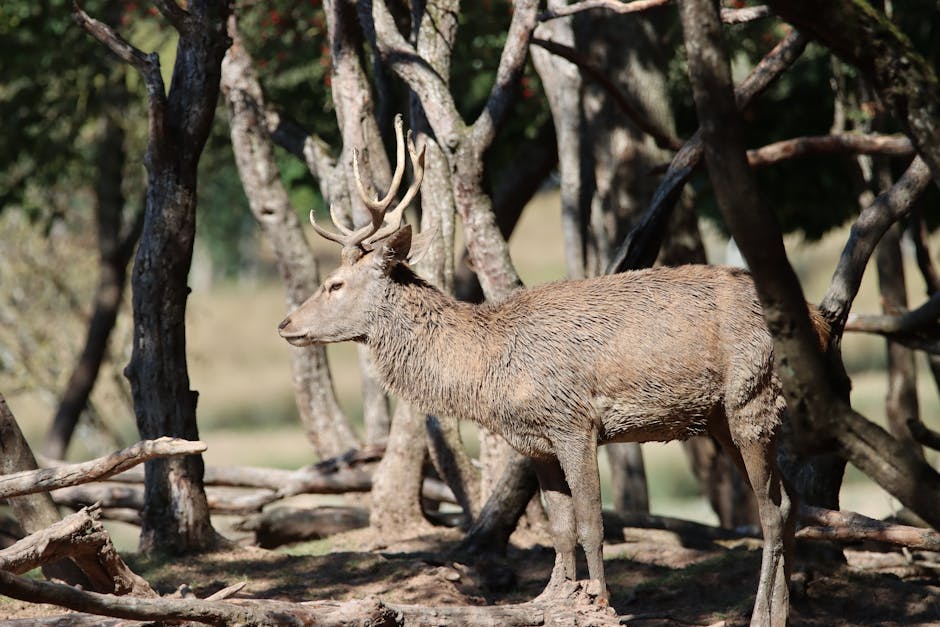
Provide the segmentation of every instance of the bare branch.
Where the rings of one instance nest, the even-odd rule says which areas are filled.
[[[738,9],[722,8],[720,13],[722,22],[731,25],[755,21],[772,15],[770,8],[765,5],[759,5],[757,6],[747,7]]]
[[[506,38],[506,42],[502,51],[495,81],[483,110],[471,127],[473,149],[481,155],[491,146],[497,130],[504,120],[512,102],[511,93],[516,86],[522,73],[528,53],[528,45],[537,24],[536,15],[539,0],[515,0],[513,4],[513,15]]]
[[[110,590],[117,594],[132,594],[138,596],[157,596],[148,583],[129,569],[115,549],[108,534],[98,520],[99,506],[93,506],[74,513],[46,528],[24,538],[0,552],[0,570],[21,574],[45,564],[69,557],[83,556],[95,560],[100,567],[97,578],[100,590]]]
[[[302,624],[283,615],[270,615],[265,612],[224,602],[193,599],[139,598],[87,592],[70,586],[27,579],[4,571],[0,571],[0,594],[26,601],[50,603],[75,610],[128,619],[145,620],[188,620],[212,624],[236,624],[258,626],[276,624]]]
[[[619,0],[583,0],[566,6],[540,13],[538,17],[539,21],[546,21],[575,14],[584,11],[599,9],[603,9],[619,14],[626,14],[644,11],[671,3],[674,0],[634,0],[630,2],[623,2]]]
[[[907,421],[908,428],[913,438],[919,443],[924,446],[935,450],[940,451],[940,433],[929,428],[922,422],[918,419],[912,418]]]
[[[154,440],[144,440],[113,454],[83,463],[65,465],[60,467],[26,471],[0,476],[0,499],[47,491],[57,488],[85,483],[111,476],[138,464],[153,459],[202,453],[208,446],[202,441],[191,441],[168,437],[164,437]]]
[[[800,509],[800,522],[805,526],[797,532],[797,538],[856,542],[868,540],[901,546],[914,550],[940,551],[940,534],[936,530],[890,523],[870,518],[854,512],[844,511],[836,511],[804,505]]]
[[[424,107],[425,113],[439,143],[451,149],[457,146],[468,128],[457,110],[447,84],[446,78],[437,73],[425,59],[421,58],[417,51],[401,34],[384,0],[372,0],[372,14],[378,50],[382,57],[418,97]]]
[[[190,13],[184,9],[174,0],[154,0],[154,3],[160,12],[171,24],[179,33],[190,33],[192,28],[194,28],[194,20]]]
[[[864,135],[852,133],[840,133],[830,135],[799,137],[773,143],[747,152],[748,164],[752,167],[764,167],[781,161],[813,155],[854,153],[859,154],[878,154],[896,156],[913,156],[914,149],[909,139],[902,135],[884,135],[874,134]]]
[[[659,147],[672,150],[679,150],[683,145],[682,141],[676,137],[668,130],[659,126],[648,116],[640,112],[634,103],[635,99],[626,94],[608,77],[607,73],[594,65],[581,53],[569,46],[552,41],[539,38],[533,38],[530,44],[538,46],[577,65],[582,71],[601,86],[613,99],[624,114],[633,121],[640,130],[653,137]]]
[[[850,314],[844,330],[887,335],[921,331],[932,325],[936,325],[940,316],[940,293],[936,293],[922,305],[917,308],[898,315],[866,315]]]
[[[620,14],[627,14],[641,12],[669,4],[673,0],[634,0],[630,2],[623,2],[619,0],[581,0],[583,1],[539,13],[538,20],[543,22],[589,10],[601,9]],[[762,5],[737,9],[721,8],[721,19],[723,23],[730,24],[745,23],[773,15],[768,6]]]
[[[853,225],[828,289],[819,306],[833,327],[832,331],[833,337],[841,335],[849,310],[861,284],[861,280],[869,259],[882,235],[894,223],[908,214],[914,202],[922,193],[930,181],[930,172],[923,160],[917,156],[898,181],[887,191],[879,195],[873,203],[863,210]]]
[[[156,53],[145,53],[133,46],[119,35],[109,26],[87,15],[75,1],[72,16],[74,21],[88,33],[107,48],[120,59],[136,68],[141,74],[147,86],[148,94],[151,99],[158,98],[165,102],[165,88],[160,70],[159,57]]]
[[[618,247],[605,271],[608,274],[652,265],[657,255],[669,218],[685,184],[701,160],[705,150],[698,130],[675,155],[647,210]],[[808,40],[798,32],[792,31],[768,53],[735,90],[735,98],[739,110],[745,110],[757,95],[761,93],[800,57]]]

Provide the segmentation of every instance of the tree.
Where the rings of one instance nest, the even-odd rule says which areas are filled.
[[[220,61],[229,44],[224,25],[231,8],[228,3],[197,2],[182,8],[174,2],[157,2],[158,9],[179,33],[176,61],[169,93],[165,90],[157,55],[143,53],[116,35],[112,29],[76,8],[75,18],[80,25],[113,53],[136,68],[147,86],[149,125],[146,162],[148,174],[144,224],[133,272],[134,350],[126,374],[131,383],[139,431],[144,439],[169,435],[198,440],[195,410],[197,394],[190,390],[186,362],[184,317],[195,230],[196,175],[199,158],[213,119],[219,87]],[[213,547],[218,539],[211,526],[202,482],[203,464],[200,456],[195,455],[176,460],[156,460],[147,463],[146,496],[140,545],[142,550],[187,551]]]

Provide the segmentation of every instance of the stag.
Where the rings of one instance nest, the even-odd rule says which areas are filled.
[[[785,624],[788,610],[788,582],[795,509],[775,462],[775,440],[785,404],[773,366],[773,347],[751,277],[740,269],[700,265],[655,268],[584,280],[558,282],[516,292],[502,302],[477,305],[459,302],[418,277],[408,265],[430,244],[427,232],[413,237],[411,226],[402,224],[402,213],[418,192],[424,171],[424,151],[416,149],[409,131],[407,145],[414,174],[411,186],[390,212],[405,170],[401,117],[396,119],[397,162],[390,191],[378,200],[365,193],[356,153],[353,161],[356,184],[372,219],[360,228],[347,229],[330,209],[339,234],[321,228],[310,214],[315,232],[342,245],[341,264],[308,299],[279,325],[279,335],[295,346],[353,341],[366,345],[387,389],[424,411],[471,420],[503,436],[517,451],[534,459],[557,555],[545,594],[552,594],[565,580],[575,580],[575,551],[578,541],[585,552],[590,578],[598,581],[602,599],[607,597],[602,556],[602,526],[597,447],[607,442],[665,442],[710,433],[749,479],[757,498],[764,543],[753,624]]]

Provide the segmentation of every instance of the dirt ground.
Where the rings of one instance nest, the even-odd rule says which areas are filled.
[[[481,559],[474,567],[460,564],[450,555],[460,538],[458,530],[443,530],[381,546],[367,529],[289,549],[297,554],[249,548],[165,561],[152,561],[130,556],[127,562],[162,594],[169,594],[185,583],[201,598],[236,582],[248,581],[238,596],[292,601],[313,600],[349,600],[375,596],[387,602],[427,605],[476,605],[518,603],[536,597],[547,580],[554,557],[547,536],[532,531],[518,532],[506,557]],[[612,605],[624,624],[644,626],[665,625],[746,625],[755,594],[760,557],[760,541],[747,539],[684,547],[676,536],[650,529],[647,540],[625,543],[605,543],[605,560]],[[791,624],[796,625],[940,625],[940,575],[919,556],[896,551],[881,552],[847,549],[847,565],[820,560],[818,548],[802,543],[791,585]],[[63,613],[59,608],[32,605],[0,597],[0,618],[49,616]]]

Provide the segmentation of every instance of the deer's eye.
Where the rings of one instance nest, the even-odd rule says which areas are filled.
[[[328,293],[332,293],[336,292],[345,286],[343,281],[335,281],[328,284],[326,288]]]

